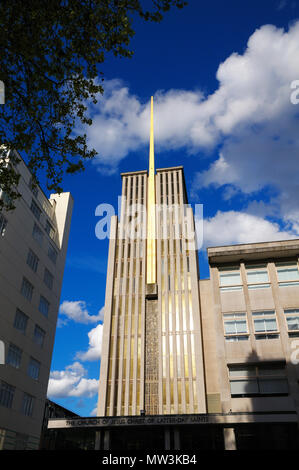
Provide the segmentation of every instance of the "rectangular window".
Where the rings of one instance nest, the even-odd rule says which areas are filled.
[[[286,309],[284,311],[288,330],[290,338],[291,337],[299,336],[299,309]]]
[[[285,371],[285,366],[280,364],[275,364],[250,365],[229,365],[229,376],[231,392],[231,397],[262,396],[266,396],[270,395],[275,396],[279,396],[288,395],[288,383]]]
[[[37,325],[35,325],[34,333],[33,336],[33,340],[35,343],[41,347],[43,346],[45,337],[46,334],[44,330]]]
[[[41,247],[43,240],[43,233],[42,231],[36,223],[35,222],[33,229],[32,235],[33,237]]]
[[[11,343],[10,344],[8,350],[6,362],[6,364],[8,364],[16,368],[19,368],[21,363],[22,351],[20,348],[15,345]]]
[[[29,250],[27,257],[27,264],[35,273],[37,270],[39,259],[35,253],[30,249]]]
[[[298,266],[297,262],[293,261],[295,262],[285,262],[275,263],[277,271],[278,282],[280,287],[287,287],[299,285],[299,275]]]
[[[246,270],[248,289],[251,289],[266,288],[270,287],[269,278],[266,264],[261,264],[263,265],[246,265]]]
[[[29,362],[28,369],[28,375],[35,380],[38,380],[40,371],[40,362],[35,359],[31,357]]]
[[[5,406],[7,408],[11,408],[12,406],[15,389],[15,387],[8,384],[7,383],[2,381],[0,385],[0,404],[1,406]]]
[[[32,416],[33,412],[34,402],[34,397],[26,393],[24,393],[23,397],[22,406],[21,410],[24,415],[28,416]]]
[[[29,185],[31,191],[33,195],[37,198],[38,196],[38,191],[37,184],[34,177],[33,176],[30,180]]]
[[[29,317],[20,310],[18,308],[16,311],[14,323],[14,327],[18,330],[25,334]]]
[[[259,334],[264,333],[277,333],[278,329],[277,327],[276,316],[275,311],[270,310],[272,311],[260,311],[254,312],[252,313],[254,324],[256,336],[257,339],[261,339],[263,338],[259,338]],[[271,334],[267,336],[271,337]]]
[[[41,295],[40,297],[39,310],[45,317],[48,317],[49,307],[50,305],[46,298]]]
[[[225,337],[226,341],[239,341],[248,339],[248,331],[246,317],[246,313],[231,313],[223,315],[224,319],[224,329]]]
[[[54,278],[52,274],[51,274],[47,268],[45,268],[44,275],[44,282],[49,289],[52,289],[53,287],[53,282]]]
[[[55,234],[55,230],[48,220],[46,220],[45,230],[48,235],[49,235],[51,239],[54,239]]]
[[[4,236],[7,224],[7,219],[3,216],[4,215],[0,213],[0,236]]]
[[[40,220],[40,216],[42,212],[41,210],[35,201],[32,198],[32,200],[30,208],[32,212],[37,219],[38,220]]]
[[[53,263],[54,264],[56,264],[57,256],[57,252],[53,246],[51,245],[49,245],[48,250],[48,256]]]
[[[22,295],[28,300],[31,301],[33,293],[33,285],[24,277],[22,282],[21,291]]]
[[[225,291],[242,290],[242,284],[240,272],[239,267],[235,268],[219,268],[219,279],[220,289],[221,291]]]

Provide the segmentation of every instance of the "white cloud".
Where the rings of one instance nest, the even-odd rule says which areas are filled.
[[[224,194],[227,199],[232,192],[251,194],[267,186],[275,187],[277,194],[277,199],[287,224],[297,206],[298,182],[297,174],[299,149],[298,118],[299,107],[290,103],[291,83],[299,77],[299,21],[286,30],[270,25],[265,25],[256,30],[250,37],[243,54],[233,53],[219,66],[216,74],[219,84],[218,89],[206,97],[200,89],[191,91],[174,89],[156,92],[154,101],[155,115],[155,145],[157,151],[183,148],[189,153],[197,154],[199,150],[212,150],[218,144],[221,148],[220,158],[213,162],[208,170],[198,175],[196,179],[199,187],[212,185],[221,186],[231,184],[231,191]],[[140,150],[147,152],[149,136],[149,101],[143,102],[136,96],[119,80],[107,81],[104,96],[100,97],[98,105],[91,105],[90,110],[94,120],[93,126],[87,129],[88,142],[100,152],[94,163],[116,171],[118,162],[130,152]]]
[[[48,386],[48,397],[91,397],[97,394],[98,390],[98,380],[94,379],[89,379],[85,377],[87,372],[80,362],[75,362],[64,369],[65,370],[51,372]]]
[[[92,323],[96,323],[103,320],[104,308],[100,309],[97,315],[90,315],[87,309],[86,302],[81,300],[77,301],[65,301],[61,303],[59,310],[59,314],[67,318],[60,318],[60,325],[66,324],[68,320],[73,320],[74,322],[86,324]]]
[[[254,32],[248,41],[247,48],[243,54],[232,53],[224,62],[220,64],[216,75],[219,82],[219,88],[207,98],[199,89],[193,91],[173,89],[166,91],[158,91],[155,95],[155,143],[160,147],[169,149],[185,147],[193,151],[216,144],[221,136],[231,134],[238,127],[255,123],[262,123],[276,117],[284,110],[294,112],[290,103],[290,82],[299,77],[299,21],[287,32],[272,25],[265,25]],[[91,105],[91,112],[94,122],[87,130],[88,141],[99,151],[98,163],[113,165],[129,153],[149,143],[149,99],[145,104],[136,96],[130,93],[129,88],[119,80],[106,81],[104,96],[100,97],[97,105]]]
[[[218,211],[215,216],[205,219],[203,225],[203,235],[204,247],[248,243],[282,240],[296,238],[296,234],[289,230],[281,230],[278,224],[267,220],[261,217],[242,212],[232,211],[228,211],[224,212]]]
[[[89,416],[93,417],[97,416],[97,404],[92,411],[91,411]]]
[[[83,361],[94,361],[100,359],[101,356],[102,344],[103,325],[99,324],[88,332],[89,343],[89,347],[87,351],[83,352],[81,351],[77,352],[76,357],[77,358]]]

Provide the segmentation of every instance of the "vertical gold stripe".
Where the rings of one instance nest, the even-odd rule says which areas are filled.
[[[151,107],[150,130],[150,139],[149,162],[148,190],[147,207],[147,283],[152,284],[156,283],[156,234],[155,211],[155,175],[154,152],[154,140],[153,117],[153,97],[151,97]]]

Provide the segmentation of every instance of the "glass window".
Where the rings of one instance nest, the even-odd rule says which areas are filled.
[[[240,273],[239,271],[237,272],[225,273],[220,272],[220,286],[222,287],[226,286],[237,285],[241,284],[241,280]]]
[[[248,289],[268,288],[270,286],[267,268],[266,264],[262,264],[260,265],[246,265],[246,273],[247,277]]]
[[[33,229],[32,235],[34,239],[38,242],[39,245],[42,245],[43,239],[43,233],[42,231],[36,223],[35,222]]]
[[[286,319],[288,330],[289,331],[294,331],[298,330],[299,332],[299,309],[285,309],[284,311]]]
[[[227,268],[219,268],[219,281],[221,293],[223,291],[237,291],[242,290],[242,284],[241,277],[239,269],[239,267],[231,267]]]
[[[224,319],[224,327],[225,337],[226,341],[237,341],[244,340],[248,339],[248,335],[240,336],[238,335],[248,332],[247,326],[246,315],[245,313],[230,313],[223,315]]]
[[[295,262],[277,263],[276,264],[277,273],[279,284],[279,286],[284,287],[299,285],[299,274],[297,262],[293,261]]]
[[[253,312],[252,314],[254,322],[255,332],[258,333],[262,333],[277,332],[277,327],[276,316],[274,311],[259,311],[257,312]]]
[[[57,252],[54,247],[50,244],[48,248],[48,256],[53,263],[56,264],[57,256]]]
[[[227,334],[231,334],[246,333],[247,331],[247,327],[246,320],[233,320],[231,321],[225,321],[224,323],[225,329],[225,333]]]
[[[237,395],[244,395],[242,396],[250,395],[254,394],[254,395],[259,393],[257,380],[256,378],[251,380],[242,379],[230,381],[231,394],[232,396]]]
[[[14,327],[20,331],[25,334],[28,320],[28,316],[21,311],[22,310],[17,309],[16,311],[14,323]]]
[[[2,381],[0,385],[0,405],[5,407],[10,408],[12,407],[13,397],[14,397],[15,387],[10,385],[5,382]]]
[[[22,295],[28,300],[31,301],[33,293],[33,285],[24,277],[22,282],[21,291]]]
[[[279,338],[279,334],[272,334],[274,333],[268,334],[262,334],[258,333],[260,334],[255,335],[256,340],[268,340],[277,339]]]
[[[237,396],[242,396],[287,395],[288,393],[288,383],[284,367],[280,364],[263,364],[259,365],[249,366],[244,365],[240,367],[232,365],[229,366],[229,373],[231,393],[232,397]]]
[[[31,357],[29,362],[28,369],[28,375],[32,378],[38,381],[40,369],[40,362],[35,359]]]
[[[7,219],[3,216],[4,215],[0,213],[0,236],[4,236],[7,224]]]
[[[247,269],[247,279],[248,283],[266,283],[269,281],[268,274],[267,270],[252,270],[248,271]]]
[[[38,220],[40,220],[40,216],[42,211],[41,210],[35,201],[32,198],[32,200],[30,208],[32,212],[37,219]]]
[[[295,317],[291,316],[289,316],[286,318],[288,327],[288,330],[299,330],[299,315]]]
[[[33,338],[34,342],[41,347],[43,346],[45,337],[46,334],[44,330],[37,325],[35,325],[34,333]]]
[[[279,282],[280,281],[284,281],[299,280],[299,275],[297,263],[292,266],[286,267],[277,267],[277,273]]]
[[[46,298],[41,295],[40,297],[39,310],[44,316],[48,317],[49,307],[50,305]]]
[[[54,278],[52,274],[51,274],[47,268],[45,268],[44,275],[44,282],[49,289],[52,289],[53,285],[53,282]]]
[[[23,397],[22,406],[21,410],[24,415],[28,416],[32,416],[33,412],[34,402],[34,397],[26,393],[24,393]]]
[[[27,263],[35,273],[37,270],[39,259],[35,253],[30,249],[29,250],[27,257]]]
[[[55,235],[55,230],[48,220],[46,220],[45,230],[48,235],[53,239]]]
[[[6,363],[16,368],[19,368],[21,363],[22,351],[20,348],[15,345],[11,343],[10,344],[8,350]]]
[[[30,189],[33,195],[37,198],[38,196],[38,190],[36,181],[34,177],[31,177],[29,184]]]

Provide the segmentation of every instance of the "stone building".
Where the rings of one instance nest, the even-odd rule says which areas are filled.
[[[5,363],[0,365],[0,449],[38,449],[43,418],[56,326],[71,219],[73,203],[71,193],[52,194],[49,200],[40,187],[32,184],[32,176],[28,168],[18,154],[20,161],[15,168],[20,175],[18,190],[21,196],[17,201],[15,211],[0,211],[0,340],[5,352]],[[7,157],[9,165],[15,160],[10,153]],[[0,198],[8,197],[1,190]]]

